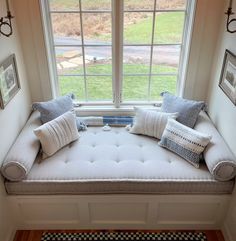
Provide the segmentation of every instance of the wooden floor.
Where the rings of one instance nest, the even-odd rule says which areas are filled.
[[[43,232],[80,232],[82,231],[74,230],[49,230],[38,230],[32,231],[24,230],[21,230],[17,231],[15,236],[14,241],[40,241],[42,236]],[[223,235],[222,235],[221,231],[217,230],[213,230],[215,231],[204,231],[207,237],[207,240],[210,241],[224,241]]]

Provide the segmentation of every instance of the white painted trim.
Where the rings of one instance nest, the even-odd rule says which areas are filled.
[[[13,241],[15,236],[16,230],[16,228],[12,225],[13,226],[9,227],[8,231],[4,239],[4,241]]]
[[[235,240],[231,234],[230,230],[225,222],[224,223],[222,229],[222,231],[225,241],[235,241],[236,239]]]
[[[220,229],[225,215],[224,210],[227,208],[231,195],[131,195],[119,194],[115,195],[81,195],[23,196],[8,196],[8,201],[13,212],[17,224],[15,229],[110,229],[205,229]]]
[[[196,10],[196,4],[197,0],[192,0],[194,1],[187,1],[187,8],[185,18],[185,24],[183,32],[183,40],[180,58],[180,63],[182,63],[183,64],[179,66],[178,80],[177,85],[177,92],[182,98],[184,94],[185,85],[187,76],[187,72],[189,64],[189,60],[191,43],[193,33],[193,29],[194,21]],[[186,19],[188,18],[189,20]]]
[[[51,18],[49,12],[49,5],[47,0],[39,0],[40,9],[42,22],[44,38],[47,56],[47,64],[49,69],[50,85],[51,85],[52,97],[55,98],[59,95],[59,87],[57,73],[56,59],[55,50],[53,46],[53,36]]]

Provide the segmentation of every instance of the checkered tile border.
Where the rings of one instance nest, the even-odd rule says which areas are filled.
[[[196,232],[162,232],[158,233],[152,232],[110,232],[86,232],[72,233],[68,233],[52,232],[54,233],[47,232],[43,233],[41,241],[119,241],[175,241],[207,241],[206,235],[202,232],[194,233]]]

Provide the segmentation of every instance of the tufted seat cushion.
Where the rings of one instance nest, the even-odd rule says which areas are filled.
[[[36,160],[26,179],[20,182],[12,182],[6,181],[6,188],[9,194],[83,194],[106,193],[150,193],[167,194],[172,193],[217,194],[231,193],[234,185],[234,181],[222,182],[216,181],[208,170],[206,165],[202,162],[199,169],[197,169],[177,155],[159,146],[156,139],[149,137],[138,135],[134,135],[127,132],[124,127],[112,127],[111,131],[103,131],[101,127],[89,127],[87,131],[81,133],[80,139],[63,148],[54,155],[46,159],[39,165],[39,160]]]

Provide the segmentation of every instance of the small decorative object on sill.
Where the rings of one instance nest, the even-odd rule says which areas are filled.
[[[219,86],[233,103],[236,105],[236,56],[228,50],[226,50],[224,58],[224,60],[222,68],[221,76],[219,84]]]
[[[110,131],[111,129],[111,128],[107,123],[104,127],[103,125],[103,129],[102,127],[103,131]]]
[[[230,24],[235,23],[235,27],[236,25],[236,18],[230,20],[230,16],[235,14],[234,13],[232,10],[232,4],[233,0],[230,0],[228,10],[227,8],[227,12],[224,13],[227,15],[227,22],[226,26],[227,28],[227,32],[232,33],[236,33],[236,29],[234,30],[230,29]]]
[[[14,53],[13,55],[9,56],[4,62],[0,64],[0,106],[3,110],[5,107],[16,94],[20,89],[20,85],[18,75],[16,61]]]
[[[12,26],[11,19],[14,18],[11,14],[9,7],[9,3],[8,0],[6,0],[7,14],[5,17],[1,17],[0,20],[0,35],[3,35],[7,37],[11,36],[13,32]]]

